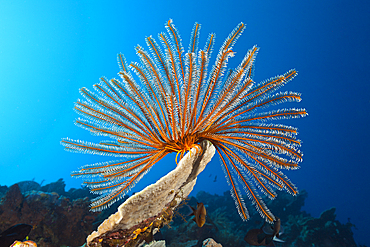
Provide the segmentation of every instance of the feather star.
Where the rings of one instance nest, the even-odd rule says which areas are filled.
[[[203,49],[199,49],[200,24],[195,23],[187,52],[185,52],[179,33],[170,19],[166,24],[167,33],[159,33],[160,44],[150,36],[145,39],[150,51],[137,46],[136,51],[141,63],[131,63],[128,67],[123,54],[118,54],[121,80],[101,78],[99,84],[94,85],[95,93],[85,88],[79,89],[85,100],[78,100],[74,108],[82,117],[76,120],[76,125],[86,129],[94,134],[111,138],[112,140],[94,143],[66,138],[60,142],[70,151],[120,157],[123,159],[83,166],[79,171],[74,172],[72,176],[83,177],[85,183],[92,191],[101,195],[92,201],[91,209],[95,211],[102,210],[121,198],[149,171],[152,166],[168,154],[174,152],[181,157],[193,147],[198,151],[202,151],[198,143],[206,139],[215,146],[238,211],[242,219],[248,220],[249,215],[239,188],[239,183],[262,217],[271,223],[276,219],[262,200],[261,192],[270,199],[276,198],[276,190],[285,190],[293,195],[298,193],[297,187],[279,170],[284,169],[297,169],[303,155],[299,149],[301,143],[296,137],[298,129],[285,125],[267,123],[272,120],[302,117],[308,115],[305,109],[286,109],[263,111],[269,106],[287,102],[300,102],[300,93],[275,91],[293,79],[298,74],[294,69],[283,74],[258,83],[254,82],[252,78],[258,48],[254,46],[247,53],[236,69],[227,69],[228,59],[234,56],[233,46],[244,30],[245,26],[242,22],[232,31],[221,46],[215,62],[208,73],[210,59],[216,35],[210,33]]]

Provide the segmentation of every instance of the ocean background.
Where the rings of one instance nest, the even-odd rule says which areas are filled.
[[[70,173],[83,165],[112,159],[107,157],[66,152],[60,144],[60,139],[66,137],[94,142],[98,138],[75,126],[73,122],[77,115],[73,110],[74,103],[80,96],[78,90],[82,87],[92,88],[93,84],[98,83],[100,77],[118,78],[117,54],[122,51],[128,62],[139,61],[133,48],[138,44],[145,46],[144,37],[151,35],[156,38],[158,33],[165,32],[164,24],[171,18],[179,31],[186,49],[195,21],[201,24],[200,48],[205,44],[208,33],[217,33],[212,62],[223,41],[240,21],[248,25],[234,48],[236,56],[230,60],[229,67],[236,67],[248,50],[256,43],[260,48],[256,62],[255,81],[260,81],[283,73],[295,67],[300,74],[280,91],[294,91],[302,93],[302,102],[293,106],[307,109],[310,116],[283,122],[299,128],[299,137],[303,142],[304,160],[299,170],[285,172],[300,189],[304,189],[309,193],[304,210],[316,217],[329,208],[336,207],[337,219],[343,223],[349,220],[358,228],[353,230],[356,243],[369,245],[370,171],[369,153],[370,99],[370,1],[315,1],[252,1],[248,0],[210,1],[94,1],[0,1],[0,184],[9,186],[20,181],[31,180],[46,184],[63,178],[67,185],[65,189],[81,187],[81,179],[70,178]],[[199,177],[194,192],[204,190],[210,193],[222,194],[229,189],[217,155]],[[154,182],[176,166],[173,155],[159,162],[129,193],[135,192]],[[293,104],[285,103],[282,107],[290,108]]]

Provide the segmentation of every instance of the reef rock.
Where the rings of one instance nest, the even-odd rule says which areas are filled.
[[[31,180],[32,181],[22,181],[17,183],[20,189],[21,193],[26,193],[24,192],[35,190],[35,191],[39,191],[41,187],[39,183],[36,182]]]
[[[22,194],[18,184],[11,186],[2,199],[0,203],[0,230],[4,230],[14,225],[22,223],[34,226],[29,235],[30,239],[34,240],[38,246],[47,247],[58,247],[63,245],[70,246],[81,246],[85,241],[86,236],[92,231],[92,223],[96,220],[97,213],[91,213],[89,210],[89,202],[88,198],[71,200],[54,192],[28,191]]]
[[[49,192],[55,192],[59,194],[60,195],[65,195],[65,187],[66,185],[62,178],[61,177],[58,181],[54,182],[51,183],[41,187],[40,190],[40,191]]]
[[[164,240],[160,241],[153,241],[149,244],[144,247],[166,247],[165,242]]]
[[[223,247],[221,246],[223,245],[219,244],[211,238],[209,238],[203,241],[203,245],[201,246],[206,247]]]

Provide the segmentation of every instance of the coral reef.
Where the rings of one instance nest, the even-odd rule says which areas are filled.
[[[55,182],[53,182],[51,183],[41,187],[40,190],[41,191],[47,192],[51,192],[51,191],[56,193],[60,195],[66,195],[65,188],[65,183],[62,178]]]
[[[155,235],[155,239],[164,239],[166,242],[166,246],[173,247],[178,246],[182,243],[187,243],[193,240],[197,240],[197,243],[191,246],[200,247],[205,239],[212,238],[224,247],[245,246],[249,246],[243,239],[246,233],[251,229],[261,227],[263,223],[258,213],[251,214],[251,219],[247,222],[243,222],[234,208],[233,201],[229,193],[225,192],[223,196],[219,195],[212,195],[201,190],[195,197],[191,197],[186,203],[190,205],[196,205],[197,202],[202,202],[206,206],[207,212],[207,221],[203,227],[199,228],[193,220],[189,217],[184,222],[184,217],[188,212],[187,207],[181,207],[175,215],[172,224],[167,228],[162,229],[161,232]],[[336,220],[335,208],[332,208],[322,213],[319,218],[315,218],[301,209],[307,196],[307,191],[302,191],[299,195],[295,197],[282,193],[279,194],[276,200],[268,206],[281,220],[284,233],[279,237],[286,243],[275,243],[276,246],[320,247],[343,246],[357,246],[353,238],[352,228],[354,225],[350,223],[343,224]]]
[[[45,190],[41,190],[41,188],[40,184],[32,180],[33,181],[22,181],[17,183],[20,189],[21,193],[25,193],[25,192],[34,190],[37,191],[43,191]]]
[[[291,242],[293,246],[309,246],[308,243],[315,243],[315,246],[356,246],[353,238],[353,234],[351,229],[354,225],[349,222],[345,224],[341,224],[338,220],[335,220],[336,217],[335,212],[335,207],[325,211],[321,214],[319,218],[315,218],[308,216],[303,218],[302,215],[290,215],[287,223],[286,232],[286,241]]]
[[[58,247],[63,245],[70,246],[81,246],[85,241],[86,237],[93,229],[93,224],[98,214],[89,212],[89,205],[90,201],[88,197],[72,200],[66,196],[62,196],[55,192],[47,192],[31,190],[27,190],[25,185],[32,184],[29,188],[35,188],[34,183],[29,183],[21,182],[23,193],[22,195],[19,184],[15,184],[10,187],[2,198],[0,204],[0,229],[4,230],[15,224],[24,223],[34,226],[29,235],[30,239],[36,242],[38,246],[47,247]],[[65,191],[63,186],[63,192],[68,195]]]
[[[0,230],[4,230],[16,224],[23,223],[34,226],[29,235],[30,239],[36,242],[38,246],[47,247],[67,246],[76,247],[84,244],[88,235],[104,220],[110,215],[117,211],[118,203],[101,213],[93,213],[89,211],[89,203],[93,195],[85,188],[64,191],[65,185],[63,180],[59,180],[49,185],[41,186],[33,181],[20,182],[10,187],[0,185]],[[171,203],[162,209],[161,213],[133,225],[127,229],[106,233],[105,239],[110,239],[111,243],[122,244],[122,239],[129,233],[134,233],[137,240],[126,246],[134,246],[144,240],[150,242],[152,238],[158,240],[154,246],[183,247],[199,246],[235,247],[249,246],[244,240],[245,234],[251,229],[260,228],[263,223],[258,213],[251,214],[251,220],[243,222],[235,209],[230,193],[226,192],[222,195],[214,195],[201,191],[195,197],[191,197],[185,200],[175,209],[176,203]],[[308,195],[305,191],[301,191],[299,195],[295,197],[282,193],[267,206],[280,218],[284,232],[279,238],[285,241],[285,243],[276,243],[276,246],[317,247],[344,246],[357,246],[353,238],[353,224],[349,222],[343,224],[336,219],[335,208],[328,209],[316,218],[301,210]],[[207,212],[207,219],[203,227],[199,227],[188,215],[190,211],[185,205],[196,206],[199,201],[205,205]],[[154,229],[161,229],[155,234]]]

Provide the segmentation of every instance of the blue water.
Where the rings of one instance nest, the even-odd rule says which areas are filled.
[[[209,32],[216,32],[215,52],[230,31],[241,21],[247,24],[247,28],[235,47],[236,57],[232,59],[231,66],[235,65],[255,43],[261,48],[257,58],[254,80],[259,81],[283,73],[293,68],[299,71],[299,76],[283,89],[301,92],[304,100],[297,106],[306,108],[310,114],[306,118],[290,120],[289,124],[300,128],[299,138],[303,141],[304,160],[299,171],[288,172],[288,176],[301,189],[307,190],[309,195],[305,207],[306,211],[317,217],[323,211],[333,206],[337,208],[337,218],[344,224],[349,217],[359,230],[354,229],[355,239],[360,244],[370,244],[367,231],[370,218],[368,212],[370,205],[369,167],[370,85],[369,81],[370,61],[369,35],[370,19],[370,3],[366,1],[250,1],[244,0],[216,1],[197,1],[174,2],[166,1],[119,1],[101,4],[89,1],[9,1],[0,3],[0,170],[0,185],[9,185],[20,181],[34,179],[48,183],[64,177],[68,188],[80,186],[81,180],[70,178],[70,173],[80,166],[108,159],[103,157],[65,152],[59,142],[64,137],[93,141],[95,137],[72,124],[77,115],[72,109],[74,103],[79,96],[78,89],[85,86],[91,89],[101,76],[116,77],[119,70],[116,60],[116,53],[123,52],[128,61],[138,61],[133,48],[138,44],[145,46],[144,37],[165,31],[164,24],[169,18],[173,19],[186,48],[194,22],[202,23],[200,45],[204,43]],[[196,190],[205,190],[212,193],[223,193],[228,187],[216,156],[199,178]],[[156,165],[132,191],[141,189],[175,167],[174,157],[170,157]],[[218,182],[213,182],[216,175]]]

